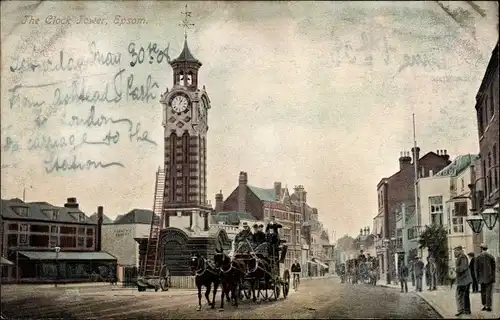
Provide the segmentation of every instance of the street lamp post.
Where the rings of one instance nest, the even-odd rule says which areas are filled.
[[[57,282],[59,278],[59,253],[61,249],[59,246],[57,246],[54,248],[56,255],[56,276],[55,287],[57,287]]]

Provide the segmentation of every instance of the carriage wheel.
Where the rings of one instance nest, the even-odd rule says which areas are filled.
[[[283,280],[283,297],[286,299],[288,295],[290,287],[290,272],[287,270],[284,271]]]
[[[269,300],[275,301],[276,300],[279,298],[281,291],[279,279],[274,279],[272,282],[271,286],[269,289],[271,290],[271,294],[269,296]]]

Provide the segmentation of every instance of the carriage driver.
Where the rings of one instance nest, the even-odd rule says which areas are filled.
[[[236,243],[247,240],[251,240],[252,238],[252,234],[247,222],[243,222],[242,227],[243,225],[243,230],[240,231],[235,238],[236,242]]]

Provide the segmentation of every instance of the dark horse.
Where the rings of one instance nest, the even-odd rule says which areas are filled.
[[[201,310],[201,299],[202,295],[201,292],[202,286],[205,286],[206,288],[205,296],[208,303],[212,309],[215,308],[215,298],[218,287],[220,283],[220,271],[215,267],[211,265],[209,261],[208,261],[197,253],[192,254],[190,261],[190,266],[191,270],[195,276],[195,283],[198,290],[198,295],[199,305],[197,309],[198,311]],[[212,303],[210,300],[209,296],[211,289],[212,283],[214,287]]]
[[[265,284],[265,288],[268,288],[271,276],[270,273],[270,266],[269,262],[261,258],[254,253],[251,258],[247,262],[247,274],[248,278],[252,279],[251,284],[252,294],[252,298],[253,302],[256,302],[256,296],[255,291],[259,290],[260,293],[260,284],[263,280]],[[265,290],[266,294],[265,299],[268,300],[268,295],[267,290]]]
[[[216,266],[220,269],[221,273],[221,282],[222,286],[221,301],[220,309],[224,309],[224,296],[229,297],[229,293],[231,296],[234,300],[234,305],[238,307],[239,286],[243,279],[245,275],[245,265],[243,262],[236,260],[231,260],[231,258],[220,250],[216,250],[216,254],[214,255],[214,259]]]

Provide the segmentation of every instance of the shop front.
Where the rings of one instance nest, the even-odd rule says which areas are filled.
[[[111,275],[116,275],[116,271],[117,259],[113,256],[106,252],[73,252],[35,251],[18,251],[13,253],[11,258],[16,262],[13,278],[14,281],[22,283],[52,283],[59,282],[63,283],[70,282],[107,281]]]

